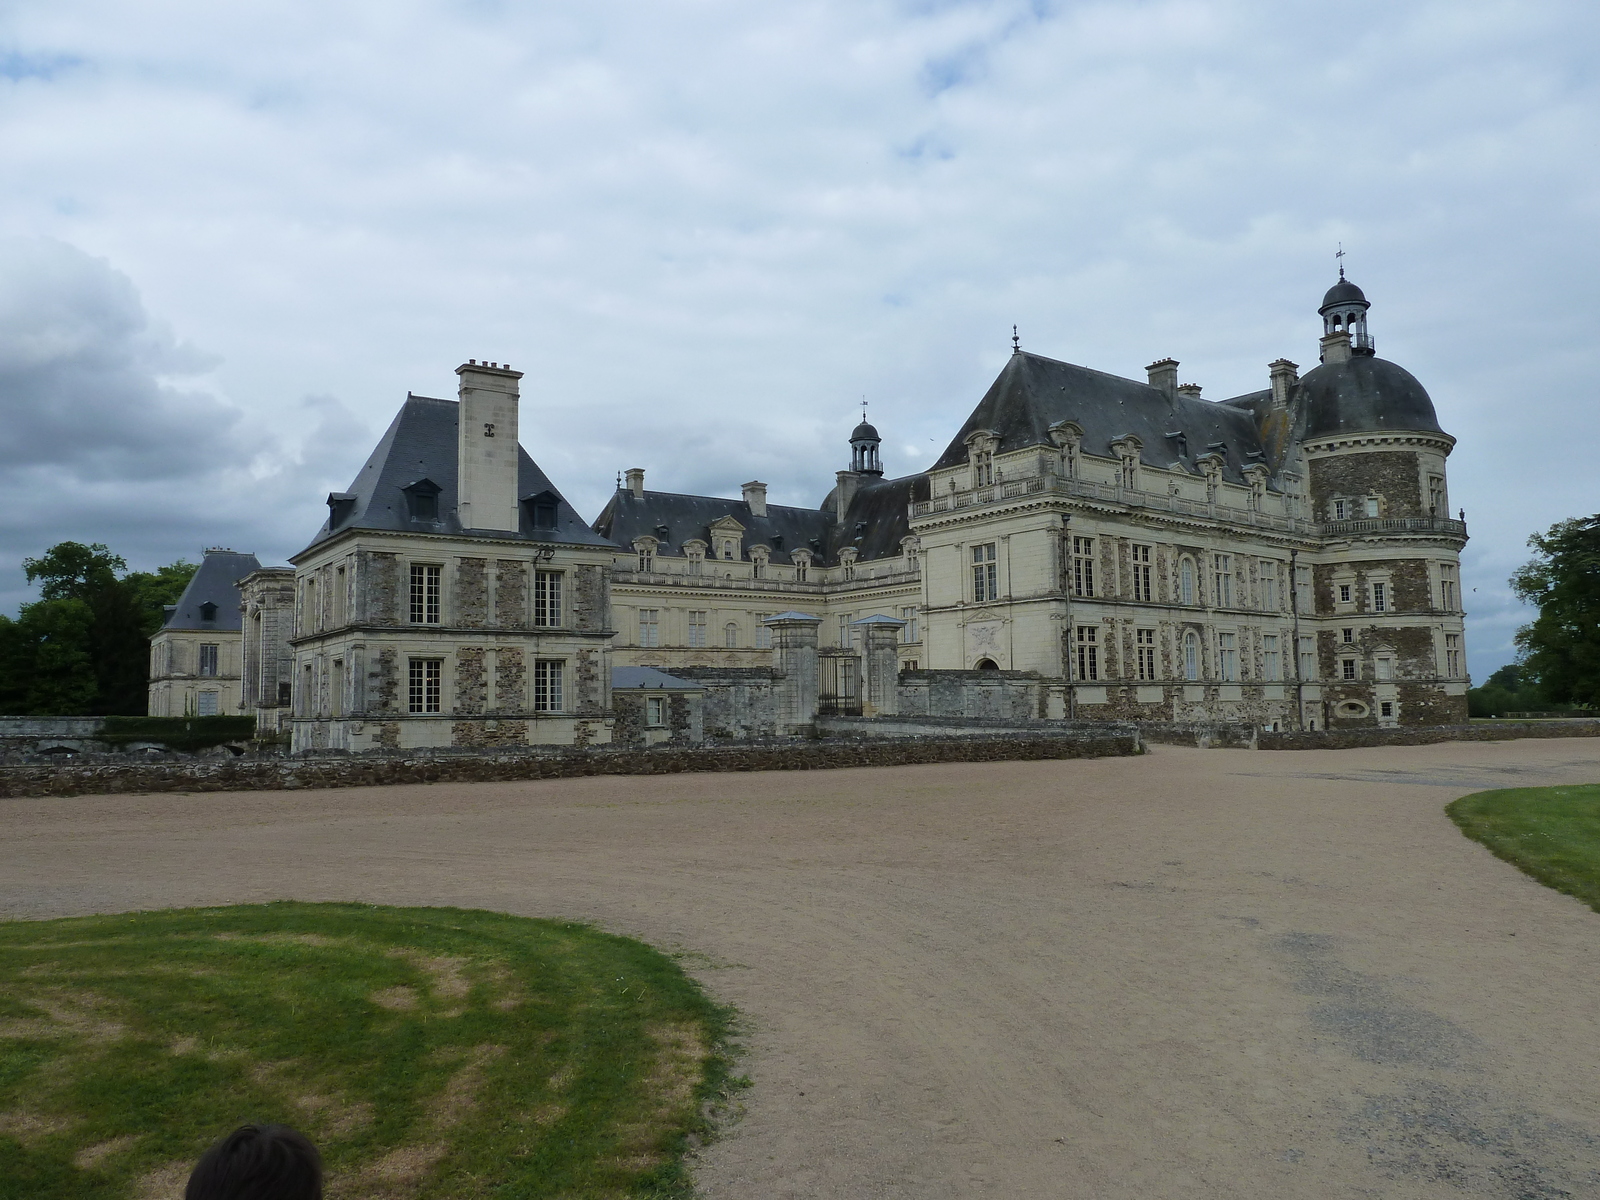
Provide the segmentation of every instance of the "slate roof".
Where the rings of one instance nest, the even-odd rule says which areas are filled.
[[[1082,452],[1101,457],[1116,457],[1109,444],[1130,432],[1142,442],[1141,461],[1153,467],[1168,467],[1175,461],[1196,472],[1194,461],[1218,443],[1224,443],[1224,478],[1243,484],[1242,468],[1266,452],[1248,404],[1227,401],[1215,403],[1179,394],[1173,397],[1144,383],[1022,351],[1013,355],[933,468],[960,466],[969,460],[964,438],[976,430],[993,430],[999,435],[1001,453],[1050,443],[1048,426],[1059,421],[1075,421],[1084,431]],[[1177,438],[1167,438],[1168,433],[1183,433],[1188,455],[1180,456]]]
[[[346,493],[354,498],[349,512],[333,530],[326,521],[306,548],[348,529],[378,530],[472,536],[473,531],[463,531],[457,517],[458,401],[410,395]],[[519,444],[518,500],[547,491],[558,497],[554,528],[534,530],[526,506],[519,505],[521,528],[516,534],[505,531],[482,531],[482,536],[500,539],[521,537],[531,542],[594,545],[606,544],[564,498]],[[437,520],[413,519],[403,488],[426,478],[439,487]]]
[[[625,488],[617,490],[593,525],[594,531],[624,548],[631,548],[634,539],[645,535],[657,538],[660,553],[682,556],[684,542],[697,539],[710,544],[710,524],[729,515],[746,528],[742,538],[747,560],[749,546],[763,544],[772,548],[771,562],[789,563],[791,550],[812,548],[819,563],[825,558],[834,515],[826,511],[768,504],[765,517],[756,517],[743,500],[650,491],[645,491],[641,499]]]
[[[909,506],[912,501],[929,499],[930,487],[927,475],[920,473],[891,480],[872,480],[863,484],[854,495],[844,520],[834,525],[829,551],[828,562],[837,562],[840,550],[847,546],[855,546],[861,561],[900,556],[900,542],[909,535]]]
[[[255,555],[219,549],[206,550],[201,563],[162,627],[169,630],[238,631],[242,629],[241,597],[237,582],[262,566]],[[209,603],[216,605],[214,620],[204,620],[202,606]]]
[[[1345,432],[1408,431],[1442,432],[1434,407],[1425,387],[1405,369],[1378,357],[1357,355],[1344,362],[1320,364],[1300,379],[1292,403],[1299,414],[1297,436],[1307,438]]]
[[[652,667],[613,667],[611,674],[611,686],[613,690],[627,690],[651,688],[704,691],[703,685],[676,677]]]

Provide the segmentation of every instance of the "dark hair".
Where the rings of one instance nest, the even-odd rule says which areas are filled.
[[[322,1166],[319,1152],[304,1135],[285,1125],[256,1125],[246,1124],[211,1146],[202,1156],[191,1175],[185,1191],[185,1200],[322,1200]]]

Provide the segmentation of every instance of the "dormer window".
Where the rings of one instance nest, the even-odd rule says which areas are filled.
[[[201,620],[205,622],[212,622],[216,620],[218,608],[217,604],[210,602],[204,602],[199,607]]]
[[[1060,467],[1063,477],[1071,479],[1078,476],[1078,458],[1084,430],[1073,421],[1063,421],[1052,424],[1048,431],[1052,444],[1056,446],[1060,456]]]
[[[994,482],[993,452],[986,450],[979,450],[973,456],[973,486],[978,487],[990,485]]]
[[[707,547],[705,542],[695,539],[684,543],[683,548],[688,564],[688,570],[690,574],[698,574],[702,572]]]
[[[845,581],[853,581],[856,577],[856,564],[858,552],[853,548],[846,548],[840,552],[840,561],[842,568],[842,576]]]
[[[439,519],[439,510],[438,497],[442,489],[431,480],[425,478],[415,481],[402,489],[407,498],[408,515],[415,520],[435,521]]]
[[[654,558],[657,544],[654,538],[643,537],[636,539],[633,543],[637,559],[637,571],[647,573],[654,571]]]
[[[797,582],[807,582],[809,571],[812,560],[810,552],[803,550],[797,550],[790,556],[795,566],[795,577]]]
[[[338,528],[353,512],[357,499],[354,494],[346,493],[329,493],[327,503],[330,511],[329,526],[330,530]]]
[[[1138,475],[1139,456],[1142,449],[1142,442],[1137,438],[1130,435],[1113,441],[1111,447],[1118,457],[1119,463],[1118,485],[1125,490],[1137,490],[1139,482]]]
[[[761,578],[765,576],[769,558],[769,549],[765,546],[755,546],[750,549],[753,578]]]
[[[553,530],[557,522],[558,497],[551,491],[547,490],[525,498],[523,503],[528,515],[531,526],[536,530]]]

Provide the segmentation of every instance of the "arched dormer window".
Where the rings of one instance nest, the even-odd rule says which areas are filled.
[[[809,570],[812,563],[812,557],[810,552],[806,550],[796,550],[790,555],[795,567],[795,577],[797,582],[804,582],[808,581]]]
[[[1078,478],[1079,468],[1079,457],[1083,432],[1082,428],[1073,421],[1063,421],[1052,424],[1048,431],[1052,444],[1056,446],[1060,461],[1060,473],[1064,478],[1073,479]]]
[[[655,568],[654,562],[656,549],[658,544],[653,537],[641,537],[634,540],[633,545],[637,558],[637,570],[641,572],[653,572]]]
[[[1216,503],[1219,497],[1224,465],[1224,461],[1221,455],[1215,452],[1209,452],[1197,458],[1197,464],[1201,469],[1205,477],[1207,490],[1207,503]]]
[[[769,548],[763,544],[750,547],[750,555],[752,563],[753,578],[761,578],[765,576],[770,554]]]
[[[1118,485],[1125,490],[1138,490],[1139,483],[1138,468],[1142,442],[1136,437],[1130,434],[1111,442],[1111,448],[1118,458],[1119,464]]]
[[[985,487],[993,484],[997,479],[994,458],[1000,438],[993,431],[976,430],[965,439],[968,449],[972,488]]]
[[[698,539],[693,539],[684,543],[683,547],[687,561],[688,570],[690,574],[702,574],[708,544]]]
[[[905,561],[906,568],[911,571],[918,571],[920,561],[920,541],[915,537],[908,537],[901,542],[901,551]]]
[[[842,569],[842,576],[845,581],[850,581],[856,579],[856,565],[858,553],[853,547],[847,547],[840,552],[840,561]]]

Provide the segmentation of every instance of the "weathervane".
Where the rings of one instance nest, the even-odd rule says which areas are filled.
[[[1018,327],[1014,323],[1013,328],[1013,353],[1016,354],[1020,353],[1020,339],[1018,335]]]
[[[1342,258],[1346,255],[1342,248],[1342,241],[1339,241],[1336,253],[1336,260],[1338,260],[1339,270],[1339,276],[1342,281],[1345,278]]]

